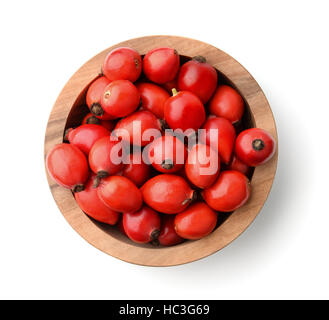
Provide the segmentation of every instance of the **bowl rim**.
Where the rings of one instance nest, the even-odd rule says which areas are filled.
[[[74,230],[88,242],[100,250],[114,257],[130,263],[146,266],[172,266],[184,264],[204,258],[222,249],[242,234],[256,217],[262,208],[269,194],[276,172],[278,157],[278,140],[276,126],[273,114],[269,104],[262,90],[256,81],[251,75],[239,62],[223,51],[211,45],[198,40],[183,37],[158,35],[136,38],[121,42],[104,50],[85,63],[69,80],[60,93],[51,111],[47,125],[44,144],[44,160],[49,150],[55,145],[62,142],[67,118],[78,97],[100,73],[102,62],[109,51],[122,46],[135,48],[141,55],[156,47],[173,47],[182,55],[192,57],[198,55],[202,55],[239,90],[249,106],[255,126],[269,131],[273,136],[277,145],[275,154],[271,160],[265,164],[255,168],[251,184],[251,196],[247,204],[235,211],[213,232],[208,236],[196,241],[187,241],[182,244],[171,247],[154,248],[124,241],[118,236],[114,237],[94,223],[78,206],[70,190],[58,186],[46,171],[49,186],[57,205],[65,218]]]

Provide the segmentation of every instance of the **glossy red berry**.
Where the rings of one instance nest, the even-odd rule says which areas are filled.
[[[165,246],[170,246],[178,244],[184,241],[184,239],[179,236],[176,232],[174,223],[175,217],[174,215],[163,215],[161,218],[161,231],[159,236],[158,239],[159,244]]]
[[[80,208],[89,216],[98,221],[112,225],[116,224],[119,218],[119,212],[114,211],[104,204],[104,203],[99,197],[97,192],[97,188],[94,187],[94,181],[95,175],[92,175],[86,185],[85,190],[75,194],[75,198]]]
[[[241,120],[244,112],[244,101],[240,94],[236,90],[229,86],[225,85],[220,85],[216,91],[209,104],[209,112],[219,117],[224,117],[232,123],[236,123]]]
[[[161,87],[151,83],[140,83],[136,85],[136,86],[139,91],[141,98],[141,108],[145,110],[151,111],[157,118],[164,119],[164,105],[166,101],[170,96],[166,90]]]
[[[247,202],[249,198],[250,194],[250,183],[247,177],[240,172],[232,170],[221,172],[218,179],[213,185],[206,189],[202,193],[202,197],[211,208],[217,211],[228,212],[233,211],[239,208]]]
[[[95,142],[89,153],[89,162],[90,168],[96,175],[97,173],[98,180],[117,173],[123,168],[123,156],[124,156],[122,143],[117,141],[112,141],[111,137],[104,137]],[[100,182],[99,181],[95,181],[96,185]]]
[[[75,146],[66,143],[62,143],[55,146],[48,152],[46,160],[46,165],[48,172],[53,179],[60,185],[66,188],[72,189],[73,192],[79,192],[83,190],[88,179],[89,175],[89,169],[86,156],[80,149]]]
[[[217,151],[206,145],[201,144],[197,144],[193,146],[188,155],[185,166],[185,173],[189,180],[193,185],[203,189],[208,187],[212,185],[216,180],[218,176],[220,169],[220,159]]]
[[[175,230],[180,237],[191,240],[196,240],[206,236],[210,234],[214,229],[217,223],[217,216],[216,212],[211,209],[208,205],[203,202],[200,202],[190,205],[186,210],[176,215],[174,222],[175,226]]]
[[[123,213],[123,224],[125,232],[129,238],[135,242],[140,243],[147,243],[153,241],[157,239],[160,233],[160,218],[158,213],[152,209],[144,205],[140,210],[132,213]]]
[[[140,209],[142,205],[143,201],[142,195],[141,191],[137,188],[135,184],[127,178],[122,176],[110,176],[101,180],[98,190],[98,194],[105,204],[115,211],[122,212],[134,212]]]
[[[78,147],[82,151],[88,156],[89,152],[96,141],[103,137],[109,137],[111,132],[102,126],[94,124],[84,124],[70,131],[67,136],[69,143]]]
[[[178,89],[182,91],[189,91],[197,95],[204,104],[209,100],[215,91],[217,84],[217,73],[214,67],[207,63],[205,58],[201,56],[196,56],[189,61],[183,64],[180,69],[178,77]]]
[[[143,185],[141,189],[145,203],[156,211],[169,214],[174,214],[182,211],[194,200],[196,195],[194,191],[185,180],[181,177],[176,175],[170,174],[162,174],[154,177],[149,180]]]
[[[274,139],[271,134],[262,129],[256,128],[252,128],[243,131],[239,134],[236,140],[235,147],[235,152],[238,158],[245,163],[250,166],[257,166],[263,164],[271,159],[275,152],[276,144]]]
[[[102,69],[103,73],[110,81],[119,80],[128,80],[132,82],[136,81],[139,77],[141,73],[142,69],[142,62],[141,57],[137,51],[131,48],[125,47],[120,47],[111,51],[106,57],[103,64]]]
[[[110,120],[115,118],[111,115],[110,115],[104,111],[101,105],[101,99],[103,94],[106,87],[106,86],[110,84],[110,81],[105,77],[103,76],[98,78],[90,85],[86,94],[86,102],[92,114],[98,118],[105,120]]]
[[[232,160],[230,163],[227,168],[229,170],[235,170],[240,172],[247,176],[249,175],[251,171],[251,167],[246,164],[234,155],[233,156]]]
[[[145,183],[150,177],[151,172],[150,171],[150,166],[143,161],[142,154],[137,152],[135,153],[130,154],[129,163],[124,165],[124,167],[122,171],[122,176],[126,177],[132,181],[137,187],[139,187]]]
[[[161,84],[171,81],[175,78],[179,68],[180,63],[179,60],[179,55],[175,49],[165,47],[161,47],[152,50],[148,52],[145,56],[143,60],[143,70],[147,78],[156,83]]]
[[[131,81],[127,80],[115,80],[105,87],[103,94],[101,98],[101,105],[104,111],[110,115],[115,118],[124,117],[130,114],[136,110],[140,102],[140,95],[135,85]]]
[[[185,146],[183,142],[174,136],[169,135],[165,135],[158,138],[148,145],[148,154],[149,160],[153,167],[157,170],[164,173],[173,173],[179,171],[184,166],[185,160],[187,156],[187,151]]]
[[[220,157],[221,161],[227,164],[230,162],[234,146],[236,135],[236,131],[231,122],[224,118],[214,117],[209,117],[203,125],[200,137],[201,137],[201,141],[205,143],[215,150],[218,150]]]
[[[120,139],[133,145],[140,146],[144,146],[151,142],[154,139],[161,136],[161,129],[162,129],[160,120],[152,113],[150,111],[142,110],[134,113],[120,120],[117,124],[113,132],[113,135]]]
[[[206,116],[204,107],[200,99],[194,94],[188,91],[181,91],[177,93],[177,91],[173,90],[173,96],[168,99],[165,103],[164,112],[166,122],[172,130],[181,129],[183,132],[191,128],[194,131],[200,128],[204,122]]]

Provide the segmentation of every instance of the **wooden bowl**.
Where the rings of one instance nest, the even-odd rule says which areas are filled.
[[[118,229],[95,221],[82,212],[78,206],[70,190],[60,187],[47,175],[50,188],[57,205],[68,222],[82,237],[95,247],[112,256],[131,263],[147,266],[171,266],[191,262],[205,257],[221,249],[240,235],[250,224],[255,218],[264,204],[270,191],[277,167],[277,152],[269,162],[256,168],[253,173],[251,182],[252,192],[251,198],[246,205],[230,214],[220,214],[221,225],[208,236],[196,241],[188,241],[172,247],[154,247],[148,244],[144,245],[134,243],[120,233]],[[144,54],[151,49],[163,46],[175,48],[180,55],[184,56],[182,60],[198,55],[206,57],[207,61],[218,70],[221,82],[227,82],[238,90],[245,100],[247,108],[243,121],[246,127],[258,127],[269,131],[277,141],[277,135],[275,123],[269,104],[260,87],[248,71],[229,55],[210,45],[196,40],[173,36],[149,36],[125,41],[109,48],[98,54],[82,66],[69,80],[58,97],[51,112],[47,126],[45,138],[44,156],[54,145],[63,142],[63,134],[66,128],[79,124],[88,110],[85,106],[85,96],[88,86],[100,73],[102,63],[107,53],[114,48],[124,46],[135,48],[140,54]]]

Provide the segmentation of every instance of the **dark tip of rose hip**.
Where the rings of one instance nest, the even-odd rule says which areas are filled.
[[[259,139],[255,139],[254,141],[253,139],[252,145],[253,149],[257,151],[262,151],[260,150],[264,149],[265,145],[263,140]]]
[[[171,170],[174,166],[173,161],[170,159],[165,159],[167,160],[163,160],[162,164],[161,162],[161,167],[166,170]]]
[[[76,185],[72,188],[72,190],[75,194],[76,193],[83,191],[85,188],[86,187],[82,184],[78,184]]]
[[[160,230],[156,229],[154,230],[153,230],[150,236],[150,238],[152,242],[158,239],[158,238],[160,234]]]
[[[98,171],[98,172],[95,178],[94,177],[93,187],[96,188],[98,187],[102,179],[107,177],[109,176],[108,172],[104,171]]]
[[[73,128],[69,128],[65,130],[63,140],[65,142],[69,142],[68,137],[70,131],[74,129]]]
[[[199,192],[197,190],[193,190],[193,193],[191,198],[185,199],[182,203],[182,205],[187,205],[185,204],[189,203],[193,202],[199,198]]]
[[[101,105],[99,104],[101,103],[93,103],[91,106],[90,110],[93,115],[98,116],[102,116],[104,113],[104,111]]]
[[[157,239],[153,240],[150,242],[150,243],[155,246],[159,246],[160,244],[159,240]]]
[[[138,69],[139,65],[139,63],[138,59],[134,59],[136,69]]]
[[[174,50],[174,54],[177,55],[178,55],[178,52],[175,48]]]
[[[167,123],[164,119],[159,119],[160,125],[161,130],[164,131],[167,129],[169,129],[169,127]]]
[[[96,117],[93,115],[94,116],[90,116],[86,121],[86,124],[100,124],[100,120]]]
[[[101,180],[102,179],[96,176],[94,179],[93,184],[93,188],[97,188],[99,185]]]
[[[206,58],[202,56],[196,56],[192,58],[192,60],[202,63],[206,63]]]
[[[103,179],[101,178],[105,178],[109,176],[109,173],[105,171],[101,170],[103,171],[98,171],[97,173],[97,177]]]

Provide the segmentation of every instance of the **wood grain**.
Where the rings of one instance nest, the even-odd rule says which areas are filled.
[[[255,169],[252,179],[252,195],[247,204],[234,212],[209,236],[197,241],[188,241],[176,246],[155,248],[149,245],[138,245],[126,238],[115,228],[95,222],[83,213],[76,203],[71,191],[58,186],[47,173],[48,182],[54,198],[60,210],[70,225],[86,240],[95,247],[112,256],[131,263],[148,266],[169,266],[187,263],[203,258],[221,249],[240,235],[250,224],[255,218],[263,206],[269,194],[276,171],[278,155],[276,151],[275,156],[266,164]],[[230,56],[224,52],[208,44],[196,40],[174,36],[150,36],[130,40],[119,43],[101,52],[86,63],[74,74],[61,91],[50,114],[45,136],[44,157],[55,144],[62,142],[64,129],[68,126],[72,126],[75,120],[77,125],[87,111],[83,101],[86,90],[91,82],[98,76],[102,62],[109,51],[117,47],[126,46],[134,48],[142,54],[153,48],[163,46],[173,47],[182,55],[190,57],[202,55],[240,92],[249,107],[253,124],[270,132],[277,141],[277,133],[274,119],[268,102],[260,87],[246,69]],[[71,123],[66,123],[69,118]]]

